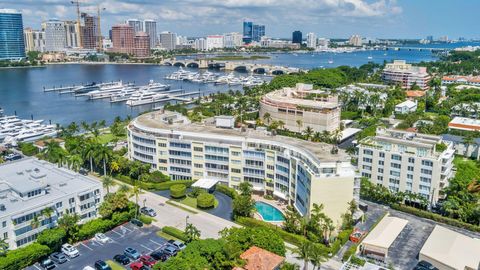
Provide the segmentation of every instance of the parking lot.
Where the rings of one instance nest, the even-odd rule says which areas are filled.
[[[154,226],[139,228],[129,223],[124,224],[104,234],[112,240],[104,244],[92,239],[79,243],[75,245],[80,253],[80,256],[69,260],[65,263],[58,265],[55,269],[71,269],[80,270],[87,266],[93,267],[96,260],[113,260],[113,256],[117,254],[123,254],[124,249],[127,247],[132,247],[142,254],[146,254],[159,249],[166,244],[166,240],[156,235],[156,232],[160,230],[159,228]],[[26,269],[31,270],[38,270],[43,269],[38,263]]]

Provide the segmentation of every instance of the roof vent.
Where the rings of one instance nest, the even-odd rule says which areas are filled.
[[[23,175],[23,172],[21,171],[19,171],[18,170],[17,175]]]
[[[5,211],[6,209],[5,205],[4,204],[0,204],[0,211]]]
[[[67,185],[67,183],[66,182],[62,182],[58,185],[61,187],[63,187]]]

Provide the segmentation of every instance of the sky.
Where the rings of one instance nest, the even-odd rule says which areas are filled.
[[[112,25],[121,23],[130,18],[157,20],[157,31],[171,31],[184,36],[194,37],[231,32],[241,32],[243,20],[249,20],[266,26],[266,35],[272,37],[288,38],[295,29],[305,33],[314,32],[320,37],[337,38],[346,38],[354,34],[372,38],[425,38],[428,34],[435,37],[446,36],[453,39],[460,37],[471,38],[480,38],[478,15],[480,0],[80,0],[82,12],[95,13],[97,4],[105,9],[102,13],[102,31],[105,35]],[[22,11],[25,27],[39,29],[41,22],[49,19],[76,20],[76,9],[70,0],[0,0],[0,8],[12,8]]]

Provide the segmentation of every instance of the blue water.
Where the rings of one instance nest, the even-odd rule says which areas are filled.
[[[273,222],[281,222],[285,220],[285,219],[283,215],[280,210],[269,204],[262,202],[255,202],[255,207],[260,215],[261,215],[264,221]]]

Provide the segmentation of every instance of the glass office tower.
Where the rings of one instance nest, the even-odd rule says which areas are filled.
[[[9,9],[0,9],[0,60],[15,60],[25,58],[25,48],[23,32],[23,27],[22,14],[17,11]]]
[[[243,22],[243,42],[246,44],[248,44],[252,42],[253,34],[253,22],[245,22],[247,21]]]

